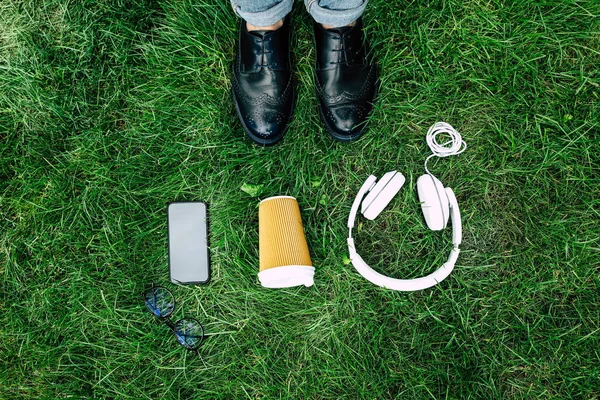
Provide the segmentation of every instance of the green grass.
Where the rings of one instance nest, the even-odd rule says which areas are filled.
[[[316,109],[313,72],[314,54],[310,21],[299,1],[294,10],[294,40],[298,101],[294,120],[284,142],[273,148],[256,148],[244,136],[230,101],[230,67],[236,39],[236,20],[227,1],[153,0],[2,0],[0,10],[0,398],[171,398],[311,398],[596,399],[600,397],[600,74],[600,3],[596,0],[446,0],[399,2],[371,0],[364,18],[381,70],[381,93],[367,135],[352,145],[335,143],[322,128]],[[346,219],[354,196],[367,175],[398,169],[407,176],[407,187],[376,223],[362,220],[356,239],[363,257],[380,271],[399,276],[415,276],[433,270],[448,254],[450,233],[427,232],[413,187],[429,151],[424,140],[427,128],[439,119],[452,123],[469,145],[465,154],[429,163],[431,170],[458,194],[464,229],[463,249],[454,273],[438,287],[413,294],[377,289],[346,264]],[[297,196],[316,272],[315,287],[265,290],[258,284],[258,204],[261,198],[281,194]],[[176,287],[168,283],[166,203],[179,200],[204,200],[210,204],[213,281],[207,286]],[[198,357],[178,347],[173,336],[145,310],[139,294],[153,282],[171,287],[178,301],[175,317],[194,316],[204,323],[208,337]],[[257,186],[256,197],[241,191],[244,184]]]

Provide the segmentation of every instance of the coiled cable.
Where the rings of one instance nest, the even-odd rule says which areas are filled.
[[[426,141],[432,153],[425,161],[425,169],[428,174],[432,175],[426,166],[429,159],[436,156],[439,157],[446,157],[464,152],[467,146],[463,140],[459,132],[449,124],[445,122],[438,122],[429,128],[426,135]],[[448,141],[441,143],[438,140],[438,136],[443,135],[450,137]]]

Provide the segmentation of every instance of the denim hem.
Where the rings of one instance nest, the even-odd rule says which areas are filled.
[[[364,12],[368,0],[363,0],[361,5],[355,8],[335,10],[326,8],[319,5],[319,0],[304,0],[306,8],[313,18],[317,23],[334,27],[339,27],[346,26],[361,17]]]
[[[236,4],[235,0],[232,0],[232,6],[236,14],[244,20],[252,25],[262,27],[272,25],[281,20],[288,14],[291,12],[293,4],[293,0],[283,0],[277,4],[263,11],[257,12],[247,12],[242,10],[241,7]]]

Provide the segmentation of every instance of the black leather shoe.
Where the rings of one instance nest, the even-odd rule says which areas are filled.
[[[246,133],[252,140],[261,145],[273,145],[282,139],[291,119],[294,107],[295,97],[292,81],[290,47],[290,16],[284,19],[283,26],[274,31],[247,31],[245,20],[241,22],[237,54],[233,67],[232,92],[238,116]]]
[[[320,102],[319,108],[322,121],[330,134],[335,138],[341,141],[350,141],[358,139],[365,131],[367,120],[373,108],[373,102],[376,96],[378,83],[376,65],[370,57],[368,46],[363,34],[363,27],[362,18],[359,18],[354,26],[331,29],[325,29],[319,23],[314,23],[316,49],[316,80],[317,92]]]

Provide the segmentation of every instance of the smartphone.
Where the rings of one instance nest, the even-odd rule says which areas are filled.
[[[168,204],[168,244],[170,279],[175,284],[206,284],[210,279],[210,269],[208,236],[207,205],[202,202],[176,202]]]

